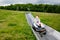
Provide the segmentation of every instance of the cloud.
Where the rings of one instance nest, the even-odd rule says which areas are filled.
[[[36,3],[40,4],[38,3],[49,4],[60,4],[60,0],[40,0]]]
[[[37,2],[37,0],[0,0],[0,5],[4,5],[13,4],[20,4],[18,3],[22,4],[31,3],[33,3],[33,4]]]
[[[60,4],[60,0],[0,0],[0,5],[4,5],[15,4],[26,4],[27,3],[38,4],[44,3],[45,4]]]

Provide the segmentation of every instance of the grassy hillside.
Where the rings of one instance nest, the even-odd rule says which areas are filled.
[[[33,14],[34,16],[39,15],[40,18],[42,22],[46,24],[60,32],[60,14],[52,13],[47,13],[37,12],[33,12]]]
[[[36,40],[34,35],[33,34],[28,24],[27,25],[27,21],[25,17],[24,12],[20,11],[22,12],[18,11],[12,11],[8,10],[10,11],[6,10],[0,10],[0,40]]]

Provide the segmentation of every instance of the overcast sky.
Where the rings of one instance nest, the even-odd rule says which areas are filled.
[[[47,4],[60,4],[60,0],[0,0],[0,6],[3,5],[15,4],[23,4],[27,3],[38,4],[42,4],[40,3]]]

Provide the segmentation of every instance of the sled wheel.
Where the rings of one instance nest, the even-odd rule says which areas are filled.
[[[46,35],[46,32],[43,34]]]
[[[40,34],[41,37],[44,37],[42,36],[44,35]]]
[[[43,36],[43,34],[41,33],[39,33],[42,38]]]
[[[36,31],[35,27],[32,28]]]

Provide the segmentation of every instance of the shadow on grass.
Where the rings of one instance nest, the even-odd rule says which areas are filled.
[[[0,20],[0,24],[1,23],[5,22],[5,20]]]
[[[8,26],[16,26],[18,24],[14,23],[9,23]]]

